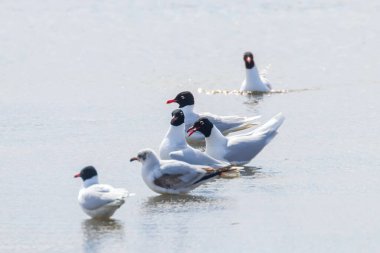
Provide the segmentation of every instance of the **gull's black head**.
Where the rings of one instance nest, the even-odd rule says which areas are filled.
[[[245,63],[246,68],[248,69],[252,69],[255,65],[254,61],[254,57],[252,53],[251,52],[248,52],[244,53],[243,59]]]
[[[179,108],[182,108],[188,105],[194,105],[194,97],[192,93],[188,91],[182,91],[184,92],[180,92],[174,99],[168,100],[167,99],[167,104],[175,102],[179,104]]]
[[[206,138],[210,136],[213,127],[213,123],[208,119],[204,117],[199,119],[195,122],[194,122],[193,126],[187,130],[187,131],[189,135],[187,136],[191,136],[194,132],[198,131],[202,133]]]
[[[181,109],[177,109],[172,112],[172,114],[171,125],[175,126],[179,126],[183,124],[184,123],[184,119],[185,119],[183,111]]]
[[[92,166],[88,166],[84,168],[77,174],[73,176],[76,177],[81,177],[83,181],[84,181],[91,178],[95,176],[97,176],[97,172],[95,168]]]

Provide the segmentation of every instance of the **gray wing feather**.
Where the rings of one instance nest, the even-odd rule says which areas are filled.
[[[239,138],[235,138],[228,141],[227,148],[227,152],[224,158],[231,162],[239,161],[244,162],[248,162],[254,158],[273,138],[276,134],[276,132],[269,132],[265,133],[261,133],[254,136],[242,136]]]
[[[179,161],[170,160],[168,161],[162,162],[160,166],[161,170],[161,176],[155,179],[159,181],[162,176],[166,184],[171,185],[170,189],[171,188],[179,188],[187,186],[192,184],[198,180],[203,177],[206,172],[200,167],[202,166],[191,165],[187,163]]]
[[[84,208],[91,210],[93,210],[113,202],[116,200],[121,200],[127,197],[128,193],[128,191],[124,189],[118,189],[114,188],[111,186],[107,185],[97,184],[85,189],[81,195],[80,200],[80,201]]]
[[[206,117],[222,132],[241,127],[245,125],[250,126],[254,125],[253,122],[254,121],[260,117],[252,117],[232,116],[220,116],[214,115],[210,113],[203,113],[199,116]]]
[[[204,165],[212,167],[223,167],[228,166],[228,163],[220,161],[219,161],[215,159],[203,152],[199,150],[191,148],[187,148],[179,151],[172,152],[168,155],[173,159],[186,162],[190,164],[200,165]]]
[[[258,128],[247,134],[239,135],[231,137],[228,142],[227,147],[227,152],[224,158],[230,161],[243,161],[248,162],[252,159],[273,139],[277,133],[278,128],[284,123],[285,117],[280,112],[267,122]]]

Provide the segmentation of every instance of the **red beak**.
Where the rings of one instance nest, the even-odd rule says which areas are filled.
[[[74,178],[80,177],[80,173],[78,173],[74,175]]]
[[[187,130],[188,136],[189,137],[194,133],[199,130],[198,129],[197,127],[192,127]]]
[[[248,57],[246,58],[247,62],[251,62],[252,60],[252,58],[250,57]]]
[[[167,100],[166,103],[167,104],[173,103],[178,101],[174,100],[176,99],[169,99],[171,100]]]

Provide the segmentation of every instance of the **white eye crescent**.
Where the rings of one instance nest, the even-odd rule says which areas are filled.
[[[184,99],[186,97],[182,96],[181,95],[181,99]]]

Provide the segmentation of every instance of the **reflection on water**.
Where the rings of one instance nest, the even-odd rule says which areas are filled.
[[[261,170],[262,169],[258,167],[246,166],[231,166],[232,170],[230,171],[224,172],[221,174],[221,178],[228,179],[232,179],[240,177],[244,177],[253,178],[258,177],[256,176],[263,174],[258,170]]]
[[[197,189],[196,192],[203,195],[163,195],[148,197],[146,201],[142,203],[142,209],[143,213],[148,213],[148,214],[165,212],[166,213],[183,213],[190,212],[198,210],[211,210],[209,209],[217,210],[224,209],[223,203],[224,199],[213,195],[216,193],[212,189],[208,189],[206,184],[201,189]],[[213,197],[207,197],[207,195],[211,196]],[[211,182],[214,184],[217,182]]]
[[[207,197],[203,196],[191,195],[174,195],[164,194],[166,195],[161,195],[150,197],[147,200],[144,204],[145,207],[155,207],[174,204],[175,205],[185,205],[190,203],[194,204],[195,203],[209,202],[211,199]]]
[[[262,169],[258,167],[248,166],[243,166],[242,169],[239,170],[241,176],[246,177],[253,177],[251,178],[255,177],[256,174],[260,174],[263,172],[259,171]]]
[[[83,248],[84,252],[97,252],[101,250],[105,244],[108,245],[116,245],[122,243],[124,238],[124,227],[122,222],[118,220],[108,219],[110,220],[105,220],[87,219],[82,222],[83,244]]]
[[[248,105],[254,107],[260,103],[263,98],[262,94],[261,96],[250,96],[246,97],[249,99],[247,101],[243,102],[243,104]]]
[[[314,90],[316,89],[280,89],[278,90],[274,89],[268,92],[250,91],[231,90],[217,89],[211,90],[200,88],[197,89],[198,93],[203,93],[207,95],[214,95],[218,94],[229,95],[240,95],[257,98],[258,99],[262,99],[264,95],[265,96],[269,96],[272,94],[281,94],[295,92],[300,92]]]
[[[224,201],[225,203],[225,199],[215,196],[215,195],[218,190],[223,188],[218,186],[218,184],[225,184],[225,181],[221,180],[214,180],[214,181],[204,185],[200,188],[194,191],[195,192],[201,195],[192,195],[188,194],[182,195],[173,195],[167,194],[149,197],[147,199],[142,205],[144,210],[150,212],[154,211],[161,212],[161,210],[165,210],[169,209],[174,212],[181,211],[181,208],[186,208],[187,211],[189,207],[197,208],[200,207],[204,208],[207,205],[212,205],[215,209],[219,209]],[[253,178],[259,174],[261,174],[260,169],[262,168],[250,166],[238,166],[239,176],[247,177],[251,177]]]

